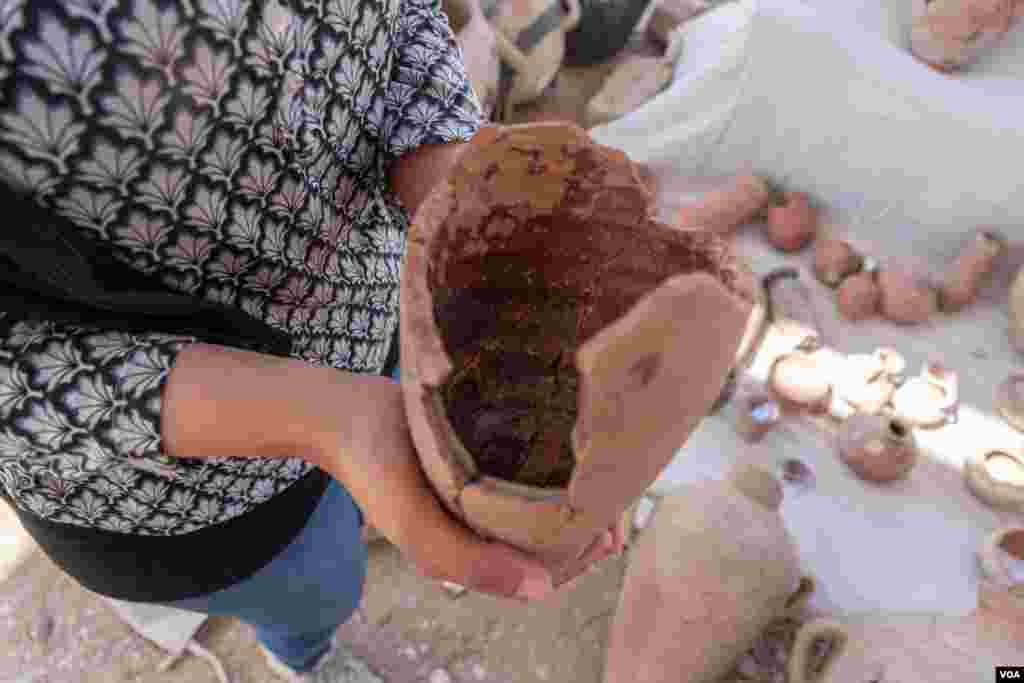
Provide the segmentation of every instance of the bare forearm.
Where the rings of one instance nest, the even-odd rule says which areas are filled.
[[[301,457],[337,475],[346,452],[368,447],[377,434],[377,404],[390,399],[396,388],[391,380],[312,366],[304,362],[197,343],[182,350],[172,369],[164,391],[161,430],[166,454],[176,457],[203,458],[231,456],[254,457]]]
[[[390,172],[390,181],[393,190],[410,215],[414,215],[423,201],[439,182],[446,178],[457,161],[459,156],[467,146],[464,142],[435,145],[424,145],[407,153],[395,161]]]

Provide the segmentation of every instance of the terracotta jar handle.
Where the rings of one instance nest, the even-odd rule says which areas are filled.
[[[674,276],[639,301],[630,311],[586,341],[577,353],[576,362],[580,377],[577,420],[571,437],[578,462],[568,489],[571,506],[609,523],[647,488],[699,424],[719,394],[735,358],[736,350],[753,307],[730,292],[716,279],[704,272]]]
[[[494,33],[496,41],[496,46],[499,57],[503,61],[517,73],[526,73],[530,71],[530,67],[527,58],[519,49],[504,33],[499,27],[494,26]]]
[[[828,680],[830,669],[836,657],[840,655],[845,647],[849,637],[845,629],[840,623],[829,620],[818,620],[806,624],[798,631],[787,667],[788,683],[822,683]],[[829,641],[830,648],[823,661],[818,665],[815,649],[820,641]]]

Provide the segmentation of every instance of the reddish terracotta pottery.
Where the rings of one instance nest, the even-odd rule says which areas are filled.
[[[802,585],[798,552],[778,512],[784,494],[781,485],[768,471],[750,464],[740,464],[725,481],[705,481],[688,485],[678,492],[661,499],[651,524],[631,551],[619,606],[610,630],[604,683],[716,683],[724,677],[773,620],[784,615],[799,596]]]
[[[424,470],[449,510],[485,537],[500,539],[540,556],[564,581],[580,570],[575,561],[644,492],[714,403],[734,362],[752,310],[754,283],[721,239],[709,233],[677,230],[646,219],[651,198],[635,166],[623,154],[594,144],[582,129],[565,123],[482,129],[453,172],[425,201],[411,228],[401,286],[401,347],[404,391],[411,430]]]

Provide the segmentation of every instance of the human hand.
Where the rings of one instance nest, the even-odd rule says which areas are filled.
[[[400,389],[392,382],[384,380],[372,386],[374,411],[366,411],[376,423],[367,444],[354,449],[350,443],[333,445],[318,458],[324,468],[341,481],[359,504],[369,522],[398,549],[423,574],[433,579],[453,582],[475,591],[525,600],[536,600],[548,597],[554,591],[551,573],[533,557],[507,544],[485,540],[449,514],[436,495],[421,469],[408,428]],[[586,567],[622,550],[625,535],[623,525],[619,524],[604,533],[587,551],[579,565]]]

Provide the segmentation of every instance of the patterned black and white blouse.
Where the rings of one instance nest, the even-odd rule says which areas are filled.
[[[399,269],[408,217],[388,190],[386,176],[390,161],[420,144],[467,140],[478,130],[479,108],[439,1],[418,0],[0,0],[0,171],[7,182],[32,189],[41,203],[68,217],[88,236],[114,245],[120,257],[142,271],[159,274],[173,289],[232,304],[291,334],[297,358],[354,372],[380,372],[397,324]],[[17,506],[55,522],[139,535],[181,535],[235,518],[288,488],[311,469],[304,461],[260,459],[172,460],[161,453],[160,416],[163,383],[186,338],[28,323],[0,319],[0,487]]]

